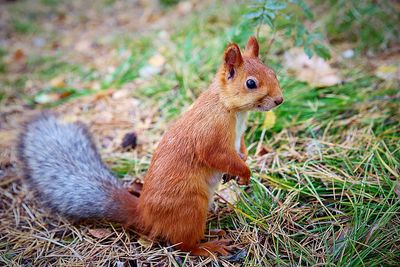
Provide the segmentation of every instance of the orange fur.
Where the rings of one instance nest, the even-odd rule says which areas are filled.
[[[136,225],[152,238],[160,238],[175,244],[179,244],[179,248],[197,255],[208,255],[207,251],[223,254],[227,251],[226,243],[216,242],[200,243],[204,236],[211,189],[215,184],[215,174],[224,173],[240,177],[240,183],[248,184],[251,172],[244,159],[240,157],[239,152],[247,156],[244,140],[240,135],[240,152],[235,149],[237,113],[260,109],[264,110],[275,107],[282,98],[282,94],[274,72],[263,64],[258,58],[258,44],[255,38],[251,36],[243,56],[237,44],[228,44],[224,54],[224,61],[210,87],[195,102],[192,107],[165,132],[154,154],[144,181],[144,185],[140,195],[138,207],[140,221]],[[249,90],[246,86],[246,80],[250,77],[257,81],[257,89]]]
[[[240,146],[240,151],[242,160],[246,161],[248,156],[248,154],[247,149],[245,145],[245,141],[244,136],[241,137]]]

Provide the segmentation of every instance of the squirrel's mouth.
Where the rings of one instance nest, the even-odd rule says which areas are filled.
[[[264,112],[271,110],[274,106],[273,103],[268,95],[266,96],[265,96],[260,99],[255,107],[255,110],[259,111]]]
[[[265,112],[270,110],[273,108],[268,105],[257,105],[256,108],[257,111]]]

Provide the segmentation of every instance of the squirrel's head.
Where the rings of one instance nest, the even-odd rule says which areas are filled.
[[[279,105],[283,102],[283,96],[277,79],[274,71],[261,62],[258,57],[259,51],[259,46],[255,37],[250,37],[243,54],[241,52],[237,44],[232,43],[227,46],[224,53],[224,60],[219,72],[220,86],[220,96],[225,106],[229,109],[237,111],[246,111],[250,110],[267,111]]]

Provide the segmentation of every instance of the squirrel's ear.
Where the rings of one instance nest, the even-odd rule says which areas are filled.
[[[235,74],[235,69],[240,66],[242,65],[243,61],[242,55],[241,54],[240,49],[237,44],[233,43],[229,44],[225,50],[224,55],[224,64],[228,71],[229,75],[228,74],[228,79],[232,78]]]
[[[252,57],[258,57],[259,53],[259,45],[257,39],[253,36],[252,35],[249,39],[245,48],[245,52],[243,53],[247,56]]]

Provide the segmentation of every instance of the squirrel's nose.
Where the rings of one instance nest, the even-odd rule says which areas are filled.
[[[274,103],[278,106],[279,105],[283,102],[283,97],[278,97],[274,99]]]

